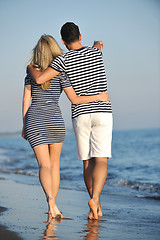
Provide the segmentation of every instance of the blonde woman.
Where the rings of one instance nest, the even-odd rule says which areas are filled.
[[[60,182],[60,166],[59,166],[61,150],[65,135],[65,128],[62,116],[58,103],[61,92],[64,90],[70,101],[74,104],[81,104],[96,101],[109,101],[108,93],[102,93],[98,95],[90,96],[77,96],[68,79],[64,72],[42,85],[38,85],[29,75],[26,76],[25,81],[23,101],[23,122],[22,137],[28,140],[34,151],[39,167],[39,179],[47,199],[49,208],[48,215],[49,218],[64,218],[56,205],[55,201],[57,196]],[[62,53],[61,49],[55,39],[49,35],[42,35],[33,51],[32,59],[31,63],[40,71],[44,71],[48,67],[52,60]]]

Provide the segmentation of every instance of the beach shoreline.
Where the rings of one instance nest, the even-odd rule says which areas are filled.
[[[9,240],[9,239],[16,240],[22,240],[22,238],[18,236],[19,235],[15,232],[11,231],[6,228],[7,227],[0,224],[0,239]],[[9,209],[0,206],[0,217],[2,213],[8,210]]]
[[[12,231],[6,230],[8,229],[4,226],[0,225],[0,239],[9,240],[24,240],[20,237],[19,237],[17,233]]]
[[[60,189],[57,198],[57,204],[65,218],[59,221],[53,219],[51,223],[47,223],[47,204],[45,201],[45,197],[40,185],[30,185],[18,183],[11,180],[1,179],[0,184],[1,210],[0,219],[0,224],[5,227],[0,228],[0,236],[5,232],[9,237],[11,232],[16,232],[16,239],[32,240],[40,239],[44,239],[44,237],[49,236],[53,239],[71,240],[86,239],[86,240],[95,239],[109,239],[113,240],[119,238],[120,240],[129,239],[141,239],[150,240],[148,239],[158,240],[160,232],[160,223],[159,212],[160,202],[152,199],[139,199],[135,197],[108,195],[107,196],[102,194],[101,199],[103,207],[103,212],[104,216],[99,221],[88,221],[87,217],[89,209],[87,204],[89,200],[88,194],[86,192],[64,189]]]

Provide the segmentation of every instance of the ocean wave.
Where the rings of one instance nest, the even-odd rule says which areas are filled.
[[[139,196],[137,195],[138,198],[144,198],[153,200],[157,200],[160,201],[160,195],[156,196]]]
[[[17,169],[13,168],[15,169],[9,169],[4,167],[0,169],[0,172],[6,174],[10,174],[23,175],[34,176],[38,176],[38,172],[28,171],[21,169]]]
[[[128,186],[132,189],[134,189],[138,191],[156,192],[159,192],[160,190],[160,185],[158,184],[152,184],[148,183],[136,182],[131,181],[121,178],[122,179],[118,179],[116,183],[114,184],[120,187],[127,186]]]
[[[139,182],[126,180],[126,179],[121,178],[119,179],[112,179],[108,180],[108,187],[110,187],[110,191],[114,191],[115,195],[116,193],[119,194],[133,196],[140,198],[146,198],[151,199],[160,200],[160,185],[158,184]],[[107,187],[105,187],[106,191],[107,193]],[[114,186],[115,189],[111,190]]]
[[[30,171],[24,172],[26,171],[20,170],[16,171],[15,170],[15,174],[22,175],[33,176],[38,177],[38,173]]]

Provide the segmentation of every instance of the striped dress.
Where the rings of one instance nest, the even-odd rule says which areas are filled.
[[[65,137],[65,127],[61,112],[59,105],[59,98],[62,91],[65,88],[72,87],[67,77],[64,73],[60,75],[51,80],[51,87],[47,90],[43,90],[35,81],[31,79],[29,75],[26,76],[25,81],[25,85],[31,85],[31,91],[32,101],[28,111],[26,115],[26,123],[25,127],[27,140],[28,140],[32,148],[44,144],[49,144],[63,142]]]
[[[77,95],[82,96],[86,96],[98,94],[103,91],[107,91],[107,82],[105,70],[101,52],[99,49],[91,47],[84,47],[75,50],[71,50],[64,54],[59,56],[51,62],[50,67],[60,72],[65,72],[69,78],[72,86],[74,89]],[[101,113],[103,112],[108,113],[112,113],[111,102],[107,103],[107,102],[96,101],[89,103],[76,105],[72,105],[72,118],[75,118],[82,114],[97,113]]]

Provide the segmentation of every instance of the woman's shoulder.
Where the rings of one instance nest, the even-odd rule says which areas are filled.
[[[31,85],[32,80],[30,75],[28,74],[27,74],[24,80],[25,81],[25,85]]]

